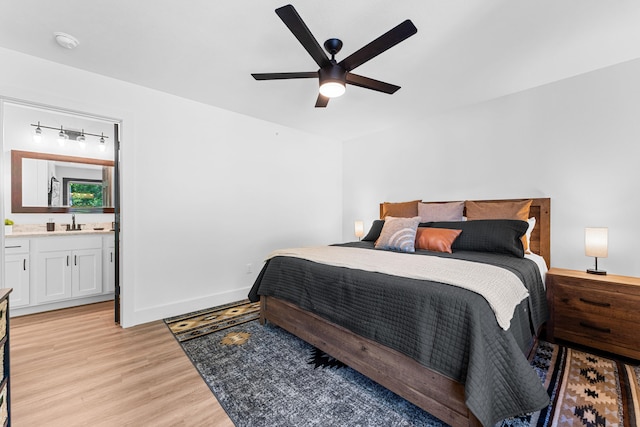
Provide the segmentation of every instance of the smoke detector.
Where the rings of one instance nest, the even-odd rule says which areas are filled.
[[[79,45],[79,41],[74,37],[68,34],[60,32],[54,32],[54,36],[57,43],[61,46],[67,49],[74,49]]]

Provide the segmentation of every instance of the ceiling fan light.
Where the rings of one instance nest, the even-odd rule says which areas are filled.
[[[344,94],[346,83],[346,71],[338,65],[332,64],[331,66],[319,69],[319,81],[320,85],[319,90],[320,94],[328,98],[338,97]]]
[[[319,92],[324,96],[330,98],[338,97],[344,94],[346,89],[344,84],[340,82],[333,81],[324,82],[320,87]]]

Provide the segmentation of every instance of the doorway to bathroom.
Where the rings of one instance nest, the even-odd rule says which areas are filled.
[[[4,250],[3,287],[11,287],[11,315],[15,316],[110,300],[114,300],[114,321],[120,322],[119,278],[120,256],[120,182],[119,178],[120,120],[72,110],[11,99],[1,99],[2,139],[2,211],[6,226],[3,234]]]

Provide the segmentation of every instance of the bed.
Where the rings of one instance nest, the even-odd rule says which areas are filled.
[[[548,405],[548,397],[526,359],[547,316],[544,283],[540,270],[550,262],[550,200],[546,198],[531,199],[528,215],[537,221],[530,238],[530,250],[539,255],[538,265],[529,259],[483,252],[455,251],[451,254],[394,254],[423,260],[484,264],[511,271],[525,283],[529,296],[518,304],[507,324],[496,322],[497,314],[488,321],[493,306],[475,292],[436,281],[402,277],[340,265],[331,265],[281,253],[267,260],[249,295],[251,300],[261,300],[261,322],[272,322],[336,358],[452,426],[491,425],[505,416],[536,410]],[[380,255],[385,251],[373,250],[372,242],[353,242],[337,246],[336,250],[352,250]],[[506,201],[496,200],[479,202],[501,203]],[[420,293],[406,295],[407,291]]]

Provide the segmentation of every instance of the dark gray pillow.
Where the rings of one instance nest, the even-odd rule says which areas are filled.
[[[427,227],[453,229],[458,229],[463,231],[452,244],[452,250],[455,251],[465,250],[469,251],[490,252],[510,254],[520,258],[524,257],[524,250],[521,238],[528,229],[528,225],[527,221],[504,219],[497,219],[493,220],[478,220],[443,222],[430,222],[420,224],[420,227]]]
[[[372,225],[369,231],[365,237],[360,240],[365,241],[371,241],[375,242],[379,237],[381,233],[382,229],[384,225],[384,220],[374,220]]]

